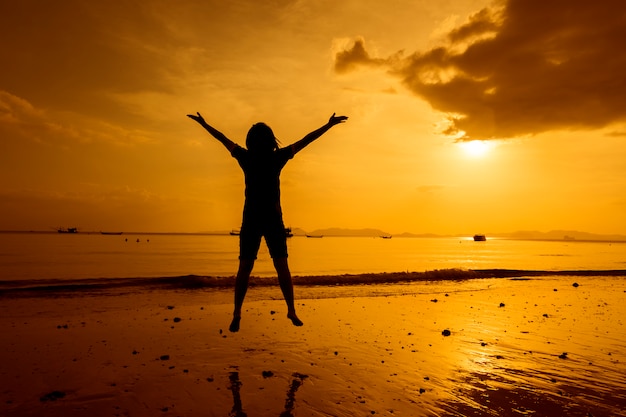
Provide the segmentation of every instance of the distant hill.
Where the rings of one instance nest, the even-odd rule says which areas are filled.
[[[447,235],[443,235],[430,233],[426,233],[418,234],[408,232],[404,232],[400,234],[395,234],[392,236],[396,237],[427,238],[428,238],[450,237]],[[461,236],[459,235],[453,235],[456,236]]]
[[[367,237],[388,236],[389,233],[382,231],[378,229],[367,228],[363,229],[355,229],[333,228],[329,228],[325,229],[318,229],[313,231],[308,234],[313,235],[334,236],[351,237]]]

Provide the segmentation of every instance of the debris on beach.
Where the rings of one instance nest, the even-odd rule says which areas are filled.
[[[65,397],[66,393],[62,391],[55,390],[41,397],[40,396],[40,401],[43,402],[52,401],[56,401],[57,399],[61,399]]]

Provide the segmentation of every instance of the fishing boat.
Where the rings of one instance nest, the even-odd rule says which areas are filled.
[[[57,232],[59,233],[72,234],[78,233],[78,228],[74,227],[69,227],[71,228],[57,228]]]
[[[486,236],[483,234],[477,234],[473,236],[473,240],[476,241],[486,241]]]

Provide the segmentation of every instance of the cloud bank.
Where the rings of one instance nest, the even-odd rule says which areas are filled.
[[[397,53],[388,58],[374,58],[366,51],[364,39],[357,39],[351,48],[337,53],[335,57],[335,72],[344,74],[364,66],[384,66],[413,93],[429,102],[433,108],[445,114],[449,122],[444,133],[462,140],[514,138],[558,130],[598,129],[626,119],[626,56],[623,52],[623,41],[626,37],[626,4],[619,0],[592,2],[585,0],[509,0],[497,2],[471,16],[466,23],[450,31],[444,44],[431,49],[401,56]]]

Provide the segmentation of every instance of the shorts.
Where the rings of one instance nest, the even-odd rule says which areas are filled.
[[[244,222],[240,232],[240,252],[239,259],[250,260],[256,260],[262,237],[264,237],[271,257],[274,259],[287,258],[288,254],[287,251],[286,234],[283,222],[281,220],[268,223],[261,224],[250,222]]]

